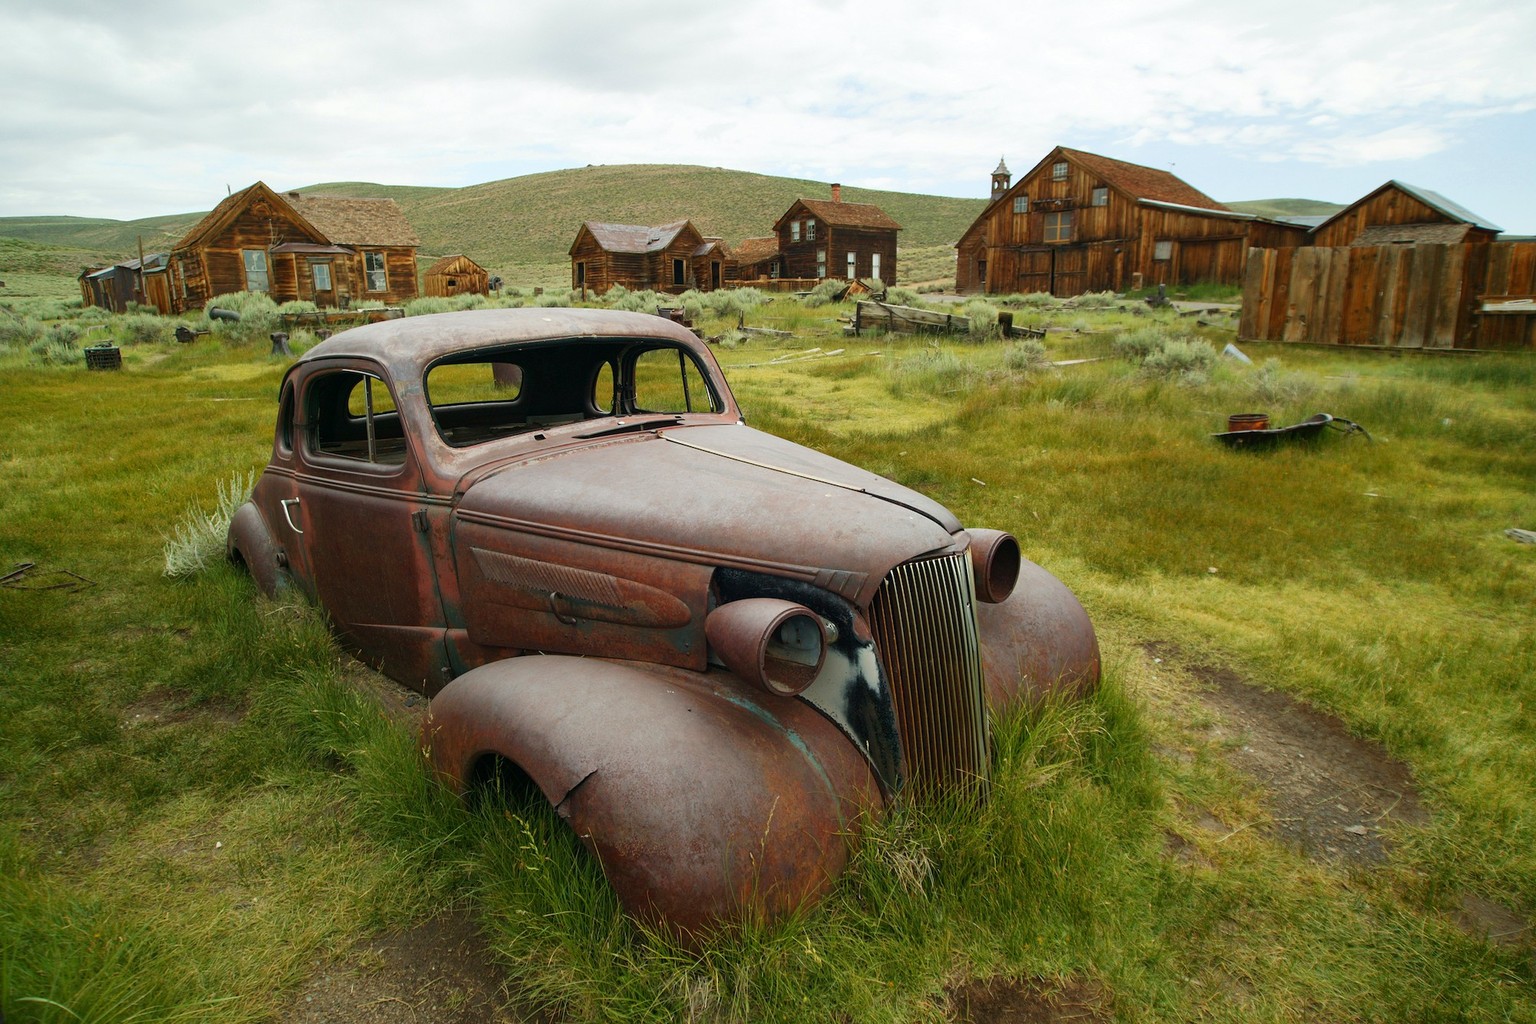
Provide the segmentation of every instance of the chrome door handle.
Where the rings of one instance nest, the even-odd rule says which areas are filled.
[[[302,535],[304,531],[295,524],[291,512],[290,506],[295,506],[300,504],[299,498],[281,500],[280,502],[287,525],[296,533]]]

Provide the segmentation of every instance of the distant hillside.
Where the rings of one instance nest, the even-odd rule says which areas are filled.
[[[423,257],[461,252],[500,272],[557,266],[567,259],[568,249],[583,220],[656,225],[688,217],[706,235],[724,237],[729,244],[770,233],[774,222],[797,197],[829,198],[829,183],[716,168],[681,165],[594,165],[529,175],[460,188],[384,185],[362,182],[333,182],[300,187],[298,191],[330,195],[395,199],[421,237]],[[126,221],[70,217],[0,217],[0,236],[128,256],[136,255],[141,237],[146,251],[164,251],[205,214],[197,212]],[[844,182],[844,201],[877,204],[902,225],[900,247],[911,256],[926,249],[938,263],[986,206],[987,199],[963,199],[864,189]],[[1342,208],[1337,204],[1301,199],[1276,199],[1228,203],[1234,209],[1266,216],[1328,215]]]
[[[1313,216],[1330,216],[1344,208],[1344,204],[1306,199],[1289,198],[1228,202],[1223,204],[1234,210],[1270,218],[1293,216],[1302,217]]]
[[[797,197],[829,198],[829,183],[712,168],[675,165],[606,165],[528,175],[456,189],[351,182],[319,184],[296,189],[303,192],[396,200],[423,240],[423,256],[463,252],[488,266],[545,265],[564,261],[582,221],[657,224],[688,218],[706,235],[725,237],[728,243],[771,233],[773,223]],[[136,255],[140,235],[148,252],[165,249],[205,214],[191,213],[125,222],[73,217],[0,218],[0,235]],[[940,197],[843,187],[844,201],[875,203],[903,225],[902,249],[952,245],[985,206],[985,200]]]

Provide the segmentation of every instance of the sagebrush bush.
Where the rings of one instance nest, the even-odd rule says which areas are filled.
[[[1139,363],[1145,360],[1147,356],[1162,349],[1174,336],[1164,327],[1157,325],[1147,325],[1119,335],[1112,341],[1115,354],[1130,361]]]
[[[998,328],[998,308],[988,301],[980,298],[973,298],[962,305],[958,312],[969,319],[969,331],[972,337],[981,338],[997,333]]]
[[[770,301],[770,297],[755,287],[744,287],[719,290],[705,294],[703,300],[706,306],[717,316],[723,318],[734,316],[739,318]]]
[[[130,345],[159,343],[169,339],[172,328],[171,324],[157,314],[144,313],[128,315],[122,318],[118,325],[118,333],[124,343]]]
[[[1115,305],[1118,301],[1118,296],[1112,291],[1103,291],[1099,292],[1086,292],[1076,297],[1075,302],[1081,308],[1105,308]]]
[[[163,552],[164,562],[163,575],[170,578],[185,578],[195,575],[224,558],[229,524],[235,512],[250,497],[257,476],[253,469],[244,475],[238,474],[218,483],[214,506],[211,512],[191,503],[173,526],[172,533],[164,537]]]
[[[61,322],[49,326],[43,334],[43,342],[50,346],[62,346],[75,347],[85,332],[81,327],[73,323]]]
[[[921,297],[918,292],[908,288],[900,287],[893,287],[886,290],[885,300],[891,304],[917,306],[921,304]]]
[[[38,321],[30,317],[14,318],[8,317],[0,320],[0,346],[12,348],[28,348],[43,338],[43,327]]]
[[[805,306],[815,308],[837,301],[835,297],[846,290],[847,283],[837,279],[827,278],[819,282],[802,300]]]
[[[1015,342],[1006,348],[1003,355],[1003,367],[1010,372],[1019,373],[1030,373],[1050,368],[1052,362],[1042,341],[1030,338]]]
[[[289,300],[281,304],[277,309],[280,314],[318,313],[318,306],[313,301],[305,300]]]
[[[890,364],[895,386],[900,391],[912,388],[930,393],[945,393],[959,390],[968,385],[976,374],[976,370],[970,362],[945,349],[934,346],[919,350]]]
[[[1024,294],[1013,293],[1003,298],[1002,303],[1006,305],[1014,305],[1039,308],[1050,307],[1058,304],[1058,300],[1048,292],[1032,292]]]
[[[1316,390],[1316,383],[1310,376],[1301,373],[1285,371],[1278,360],[1270,359],[1252,372],[1246,381],[1249,394],[1258,404],[1293,405],[1308,399]]]
[[[237,344],[245,344],[257,339],[266,339],[272,333],[280,329],[279,309],[273,299],[265,293],[244,291],[214,296],[204,305],[205,314],[215,308],[233,311],[241,316],[239,321],[230,321],[209,317],[209,325],[213,336]]]
[[[1210,344],[1202,340],[1176,339],[1168,341],[1160,350],[1151,353],[1143,360],[1141,371],[1146,376],[1174,380],[1181,384],[1196,386],[1206,383],[1217,360],[1217,352]]]

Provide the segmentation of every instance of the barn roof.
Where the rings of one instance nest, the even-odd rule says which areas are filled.
[[[832,226],[892,230],[900,231],[902,227],[877,206],[869,204],[799,198],[796,202],[818,218]]]
[[[732,254],[739,264],[751,265],[763,262],[779,255],[779,241],[777,235],[744,239],[732,249]]]
[[[649,226],[585,222],[584,226],[601,248],[610,252],[642,254],[666,249],[685,228],[692,227],[687,219],[659,226]]]
[[[1058,154],[1098,175],[1107,184],[1138,199],[1157,201],[1202,209],[1224,211],[1226,207],[1169,172],[1066,147],[1058,147],[1046,160],[1051,160]]]
[[[279,196],[293,209],[325,235],[331,242],[344,245],[407,247],[418,247],[421,241],[396,203],[390,199],[364,199],[327,196],[314,196],[291,192]]]

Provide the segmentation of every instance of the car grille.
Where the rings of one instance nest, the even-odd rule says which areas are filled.
[[[893,695],[908,784],[920,795],[957,789],[980,790],[988,779],[989,745],[971,563],[967,554],[960,554],[905,563],[890,572],[871,604],[870,618],[875,640]]]

